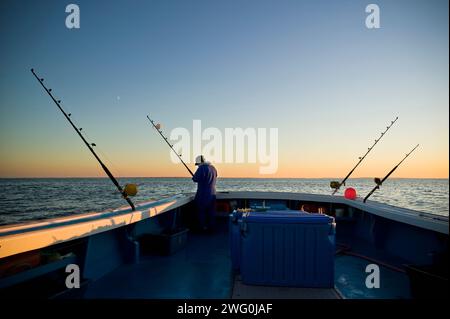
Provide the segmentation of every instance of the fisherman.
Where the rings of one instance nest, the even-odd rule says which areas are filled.
[[[217,172],[215,168],[211,163],[206,161],[203,155],[196,156],[195,164],[198,168],[192,178],[194,182],[198,183],[195,201],[197,208],[197,215],[199,228],[204,231],[213,229],[215,222],[215,213],[216,191],[215,187],[217,176]]]

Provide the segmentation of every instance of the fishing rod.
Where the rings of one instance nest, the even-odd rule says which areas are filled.
[[[376,184],[376,185],[364,199],[363,202],[365,203],[368,198],[378,189],[380,188],[380,187],[383,183],[401,164],[419,145],[418,143],[410,152],[406,154],[404,158],[390,171],[384,178],[380,180],[380,178],[375,178],[374,180]]]
[[[194,175],[193,173],[186,164],[181,157],[181,155],[177,153],[174,149],[172,144],[170,144],[166,136],[164,136],[160,128],[160,124],[155,124],[153,120],[147,114],[147,117],[150,122],[155,129],[160,135],[167,144],[171,149],[177,156],[185,167],[189,172],[193,177]]]
[[[44,79],[37,76],[37,75],[32,67],[31,71],[32,73],[51,98],[79,136],[97,160],[105,172],[130,206],[133,211],[135,210],[135,206],[128,196],[133,196],[137,193],[136,186],[132,184],[125,185],[125,190],[121,187],[116,179],[105,165],[97,155],[93,148],[93,147],[97,146],[93,143],[89,144],[81,132],[83,128],[77,128],[70,118],[71,114],[67,114],[64,110],[60,105],[61,101],[55,99],[51,92],[52,91],[51,87],[49,90],[44,84]]]
[[[334,181],[330,182],[330,187],[334,189],[334,190],[332,194],[333,196],[340,188],[343,184],[345,186],[346,181],[354,171],[360,164],[375,146],[382,138],[398,119],[398,117],[396,117],[392,122],[391,120],[391,124],[387,126],[385,131],[381,133],[380,137],[377,140],[376,138],[374,144],[372,144],[372,146],[368,148],[367,152],[361,157],[359,157],[359,161],[357,163],[351,170],[344,179],[340,182]]]

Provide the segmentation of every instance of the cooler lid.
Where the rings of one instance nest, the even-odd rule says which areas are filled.
[[[320,214],[312,214],[300,211],[267,211],[265,212],[251,212],[247,213],[242,216],[243,222],[253,223],[251,222],[260,223],[276,223],[303,224],[307,223],[312,224],[328,224],[334,222],[334,218],[326,215]]]

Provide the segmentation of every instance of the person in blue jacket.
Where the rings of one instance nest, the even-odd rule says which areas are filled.
[[[215,187],[217,176],[217,172],[214,166],[210,163],[206,161],[203,155],[197,156],[195,165],[198,167],[192,179],[197,183],[197,191],[195,197],[195,201],[197,208],[197,213],[198,223],[201,230],[210,230],[214,227],[215,221],[215,213],[216,191]]]

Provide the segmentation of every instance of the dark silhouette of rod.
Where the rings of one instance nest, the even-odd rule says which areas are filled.
[[[380,187],[386,179],[390,178],[389,177],[401,164],[419,145],[418,143],[409,153],[408,152],[405,156],[382,180],[378,179],[380,178],[375,178],[375,181],[376,185],[364,199],[363,202],[365,203],[368,198],[378,189],[380,188]]]
[[[345,185],[346,180],[347,180],[354,171],[360,164],[370,152],[374,147],[382,138],[398,119],[398,117],[396,117],[392,122],[391,120],[391,124],[387,126],[385,131],[381,133],[381,135],[377,140],[376,138],[374,144],[370,147],[369,147],[367,152],[361,157],[359,157],[359,161],[357,163],[342,181],[338,183],[338,184],[335,188],[332,194],[333,195],[339,190],[342,185]]]
[[[47,89],[47,88],[43,83],[44,79],[37,76],[37,75],[32,68],[31,71],[32,73],[54,102],[74,129],[97,160],[107,175],[111,180],[128,203],[134,212],[135,208],[133,203],[130,199],[126,194],[116,179],[105,165],[97,155],[91,146],[84,137],[81,133],[82,128],[77,128],[74,124],[70,118],[71,114],[67,114],[61,106],[60,101],[55,99],[51,92],[51,89]],[[96,144],[91,144],[94,146]]]
[[[192,172],[186,164],[181,157],[181,155],[177,153],[174,149],[172,144],[170,144],[167,138],[168,137],[165,137],[160,129],[155,125],[153,119],[152,121],[148,114],[147,117],[150,122],[155,129],[160,135],[167,144],[171,149],[177,156],[185,167],[189,172],[192,175],[190,176],[194,176],[193,172]]]

